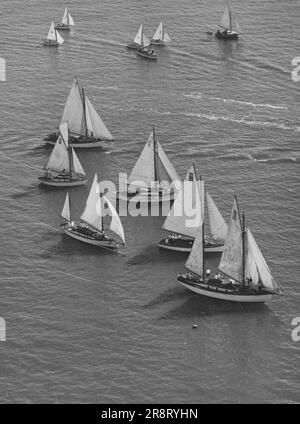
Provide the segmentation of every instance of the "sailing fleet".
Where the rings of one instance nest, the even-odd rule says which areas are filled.
[[[143,148],[132,169],[126,187],[116,193],[118,202],[123,201],[149,205],[169,203],[170,208],[161,229],[167,234],[157,243],[160,249],[188,254],[185,266],[188,272],[177,274],[177,281],[186,288],[200,295],[222,300],[240,302],[257,303],[269,301],[273,296],[282,294],[282,289],[274,280],[270,270],[250,230],[245,224],[245,215],[240,213],[238,202],[235,196],[229,219],[227,223],[210,193],[205,190],[204,178],[197,175],[195,164],[190,165],[183,181],[179,176],[157,136],[155,125],[146,141]],[[102,147],[104,143],[114,139],[87,95],[83,87],[75,75],[57,130],[45,136],[45,143],[54,147],[43,170],[43,175],[38,177],[40,184],[57,188],[74,187],[87,184],[88,179],[75,150],[80,149]],[[97,173],[95,173],[83,212],[77,222],[72,219],[70,194],[67,192],[61,214],[62,220],[61,229],[68,236],[81,242],[110,251],[118,251],[120,246],[125,246],[125,232],[117,210],[107,195],[101,193]],[[136,51],[137,55],[154,61],[158,58],[152,46],[164,46],[171,41],[162,19],[150,40],[146,37],[142,23],[132,42],[127,45],[127,49]],[[66,6],[61,23],[56,25],[52,22],[47,36],[43,43],[47,46],[60,46],[64,41],[59,31],[70,31],[74,25],[74,21]],[[234,31],[232,20],[232,14],[226,2],[225,9],[215,37],[224,40],[236,40],[241,30],[237,22]],[[207,262],[206,256],[212,253],[221,255],[217,273],[213,276],[206,266]],[[191,225],[187,224],[191,218],[190,211],[196,211],[196,221]]]

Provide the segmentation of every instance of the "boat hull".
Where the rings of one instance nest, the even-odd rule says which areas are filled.
[[[150,44],[152,45],[159,46],[164,46],[167,44],[163,42],[164,41],[158,40],[151,40]]]
[[[85,178],[73,180],[67,180],[51,179],[44,177],[38,177],[38,179],[40,182],[40,183],[48,186],[57,187],[72,187],[84,185],[87,183],[88,179],[89,178]]]
[[[70,31],[72,28],[72,26],[61,24],[57,24],[55,27],[56,30],[63,31]]]
[[[215,34],[215,37],[219,39],[226,40],[237,40],[238,38],[238,33],[233,31],[231,32],[218,32],[218,30]]]
[[[133,196],[129,195],[126,195],[126,193],[120,193],[117,193],[117,198],[120,200],[129,202],[132,200],[145,204],[158,204],[165,203],[169,202],[170,203],[174,201],[174,192],[170,195],[166,195],[152,194],[152,196],[147,193],[143,195],[144,194],[137,194]]]
[[[128,44],[126,47],[128,48],[126,49],[133,50],[137,50],[142,46],[133,43],[132,44]]]
[[[159,247],[163,249],[173,251],[182,252],[186,253],[191,252],[193,244],[193,240],[185,239],[179,241],[182,243],[176,243],[176,239],[174,243],[167,242],[169,243],[166,243],[166,239],[162,239],[158,244]],[[217,244],[213,245],[205,245],[203,250],[207,253],[219,253],[223,252],[224,246],[224,245]]]
[[[154,54],[151,54],[144,52],[138,50],[138,51],[135,53],[139,56],[149,60],[157,60],[157,56],[154,52]]]
[[[212,298],[225,301],[247,303],[264,303],[270,301],[274,294],[266,292],[258,293],[244,293],[238,290],[231,290],[223,288],[210,286],[209,284],[195,282],[189,279],[182,275],[178,275],[177,279],[179,283],[188,289],[197,294]]]
[[[111,239],[105,240],[97,240],[93,238],[80,234],[77,232],[68,228],[68,226],[63,226],[63,229],[64,233],[71,237],[84,243],[114,251],[115,250],[117,250],[118,246],[116,242],[115,241]]]
[[[55,47],[59,46],[59,43],[55,41],[52,41],[44,40],[43,43],[44,46],[51,47]]]
[[[76,141],[77,142],[71,142],[70,145],[75,148],[90,148],[103,147],[103,142],[102,140],[98,140],[98,141],[85,142],[81,143]],[[54,146],[56,142],[56,141],[49,140],[45,139],[47,145],[48,144]]]

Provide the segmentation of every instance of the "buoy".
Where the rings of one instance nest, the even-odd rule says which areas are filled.
[[[199,325],[195,324],[194,323],[193,328],[197,328],[198,326]]]

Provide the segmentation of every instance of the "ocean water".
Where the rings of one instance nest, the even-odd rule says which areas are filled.
[[[152,0],[67,1],[76,26],[58,49],[49,49],[40,45],[52,20],[60,21],[65,5],[64,1],[21,0],[0,1],[0,54],[7,62],[7,82],[0,82],[0,201],[0,281],[0,316],[5,319],[7,340],[0,343],[0,397],[2,403],[125,402],[293,402],[300,402],[300,342],[291,341],[292,319],[300,315],[299,264],[299,192],[300,84],[291,79],[291,60],[299,54],[300,1],[235,0],[230,3],[244,33],[236,43],[226,43],[207,38],[206,31],[214,31],[223,11],[223,3],[218,0]],[[90,179],[86,186],[70,190],[74,218],[80,217],[95,170],[101,179],[117,181],[119,171],[130,172],[154,123],[158,138],[182,178],[193,161],[224,216],[228,217],[235,192],[249,225],[278,283],[283,287],[284,295],[268,304],[248,306],[215,301],[192,294],[177,283],[176,274],[184,269],[185,255],[159,251],[156,246],[162,235],[163,217],[122,217],[128,245],[116,255],[96,249],[67,238],[59,231],[60,215],[66,190],[45,190],[36,181],[51,151],[44,146],[43,136],[57,127],[75,72],[83,84],[91,100],[115,138],[103,150],[79,151],[78,155]],[[142,22],[150,38],[162,16],[173,43],[158,51],[158,63],[146,62],[125,48]],[[219,256],[207,256],[209,267],[216,270]]]

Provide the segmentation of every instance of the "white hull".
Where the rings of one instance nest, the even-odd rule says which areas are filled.
[[[183,285],[183,286],[196,293],[204,296],[216,299],[230,301],[234,302],[253,303],[263,303],[271,300],[273,295],[272,294],[254,295],[243,295],[226,293],[226,288],[223,293],[219,290],[208,290],[203,287],[187,284],[182,281],[178,282]]]
[[[40,183],[48,186],[59,187],[73,187],[78,186],[85,185],[88,180],[88,179],[73,181],[64,181],[60,182],[58,181],[41,179],[39,178]]]
[[[103,147],[103,141],[101,140],[93,142],[77,143],[70,143],[70,145],[74,148],[90,148]],[[47,139],[46,144],[49,144],[53,146],[55,145],[56,141],[52,141],[48,140]]]
[[[173,251],[183,252],[186,253],[191,252],[192,248],[193,247],[180,247],[172,245],[160,244],[159,242],[158,246],[163,249]],[[219,253],[223,252],[223,250],[224,246],[218,246],[214,247],[205,247],[204,251],[208,253]]]
[[[75,239],[94,246],[105,248],[111,250],[116,250],[117,248],[117,243],[113,240],[96,240],[89,237],[84,236],[74,232],[65,227],[63,227],[63,229],[64,233],[71,237]]]
[[[160,196],[156,194],[154,195],[148,196],[148,192],[144,195],[139,194],[135,196],[126,196],[126,194],[120,193],[118,193],[117,196],[119,200],[127,201],[128,202],[132,200],[136,202],[153,204],[159,204],[169,202],[169,203],[173,202],[174,198],[174,194],[170,195]]]

